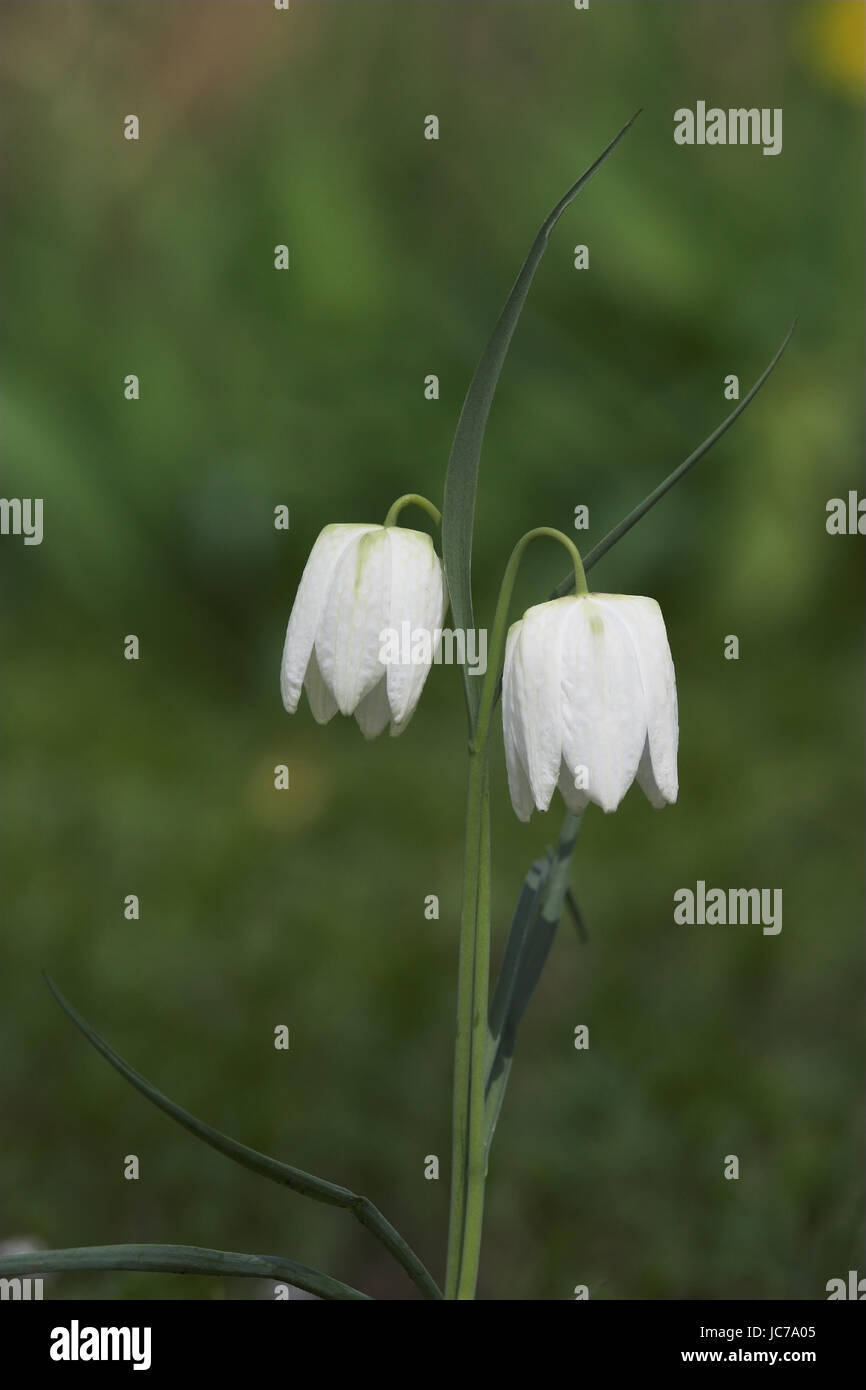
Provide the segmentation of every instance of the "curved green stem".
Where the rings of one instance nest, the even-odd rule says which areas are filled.
[[[533,540],[545,537],[558,540],[570,552],[573,569],[573,586],[578,595],[587,594],[587,584],[580,552],[570,537],[554,528],[540,526],[525,533],[514,547],[505,570],[497,603],[488,654],[488,663],[481,694],[478,717],[473,744],[481,748],[487,742],[491,714],[495,704],[504,655],[508,613],[518,570],[524,551]]]
[[[197,1247],[155,1244],[121,1244],[45,1251],[33,1251],[26,1254],[0,1257],[0,1276],[5,1278],[71,1272],[110,1271],[149,1272],[250,1277],[283,1281],[327,1300],[368,1300],[369,1296],[329,1276],[282,1257],[257,1255]]]
[[[469,747],[466,832],[460,930],[457,1027],[455,1058],[450,1217],[445,1299],[473,1300],[480,1258],[485,1182],[485,1063],[487,1047],[490,941],[490,855],[488,746],[491,717],[503,662],[509,609],[520,561],[530,541],[547,536],[565,545],[571,555],[577,592],[586,593],[586,583],[579,551],[570,538],[553,528],[541,527],[528,532],[516,543],[505,569],[497,602],[476,726]]]
[[[425,510],[437,526],[441,526],[441,514],[438,508],[426,498],[419,494],[409,493],[400,497],[393,503],[386,516],[383,526],[388,527],[396,524],[397,519],[404,508],[409,505],[415,505]]]
[[[97,1051],[128,1081],[153,1104],[203,1142],[238,1164],[291,1190],[320,1202],[347,1210],[363,1226],[382,1243],[427,1298],[441,1300],[441,1292],[422,1262],[405,1240],[368,1198],[254,1150],[198,1119],[162,1093],[123,1059],[86,1021],[65,998],[49,976],[44,974],[48,986],[61,1007]]]

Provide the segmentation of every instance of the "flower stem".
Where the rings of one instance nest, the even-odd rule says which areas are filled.
[[[468,780],[463,884],[459,944],[457,1017],[454,1074],[451,1187],[448,1252],[445,1285],[445,1299],[457,1299],[462,1277],[468,1181],[474,1170],[470,1149],[471,1119],[477,1118],[472,1110],[473,1068],[477,1014],[477,947],[479,934],[489,936],[489,910],[486,924],[481,915],[480,884],[489,881],[490,844],[489,835],[487,753],[471,746]],[[486,1010],[482,1009],[481,1019],[486,1026]]]
[[[486,1067],[488,1026],[491,923],[490,912],[490,859],[489,775],[486,748],[480,756],[483,762],[479,868],[474,958],[469,1111],[469,1126],[463,1244],[456,1297],[460,1300],[474,1300],[481,1250],[486,1172]]]
[[[427,512],[437,526],[441,526],[441,513],[432,502],[418,494],[410,493],[400,497],[393,503],[386,516],[384,523],[384,527],[395,525],[400,513],[406,506],[414,504]]]
[[[580,552],[568,536],[552,528],[542,527],[527,532],[514,547],[503,576],[495,612],[476,725],[470,740],[463,884],[461,908],[454,1083],[451,1192],[445,1299],[472,1300],[475,1294],[480,1258],[485,1186],[485,1065],[488,1029],[490,938],[490,843],[488,746],[491,720],[504,659],[508,614],[519,564],[526,546],[535,538],[548,537],[560,541],[571,553],[577,593],[587,592]]]

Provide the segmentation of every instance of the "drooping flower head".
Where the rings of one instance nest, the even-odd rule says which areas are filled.
[[[678,724],[675,675],[662,614],[656,601],[648,597],[581,593],[533,606],[509,630],[504,664],[502,714],[509,787],[515,813],[526,822],[534,809],[547,810],[557,785],[569,810],[577,814],[591,801],[608,812],[616,809],[635,777],[655,808],[676,801]]]
[[[402,623],[433,633],[441,627],[447,605],[442,565],[428,534],[392,525],[335,524],[325,527],[316,540],[303,573],[288,624],[281,666],[281,691],[285,709],[295,713],[304,687],[315,720],[326,724],[336,712],[355,716],[365,738],[375,738],[389,723],[392,736],[403,732],[417,704],[432,661],[382,663],[382,634],[387,630],[400,631]]]

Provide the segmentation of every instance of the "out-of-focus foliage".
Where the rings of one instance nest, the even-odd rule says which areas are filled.
[[[381,519],[396,494],[417,489],[439,501],[451,436],[471,372],[538,222],[638,105],[642,118],[555,231],[502,377],[482,463],[475,559],[478,621],[489,621],[502,564],[519,533],[535,524],[570,526],[576,504],[589,505],[591,544],[721,420],[725,375],[751,385],[798,312],[800,327],[781,367],[734,432],[592,574],[596,588],[656,595],[666,615],[681,701],[680,804],[655,814],[636,791],[616,816],[586,815],[574,874],[591,941],[563,932],[525,1021],[490,1171],[482,1298],[569,1298],[577,1282],[601,1298],[822,1298],[826,1280],[857,1264],[862,1193],[862,539],[825,535],[825,501],[860,485],[863,304],[862,4],[593,2],[588,12],[537,0],[257,4],[9,2],[0,14],[5,122],[2,353],[4,495],[45,498],[43,546],[4,537],[3,722],[5,919],[2,944],[0,1238],[31,1236],[48,1245],[164,1240],[288,1254],[382,1297],[412,1296],[411,1286],[346,1215],[280,1193],[208,1152],[141,1101],[76,1035],[39,979],[42,966],[115,1048],[183,1105],[250,1144],[371,1195],[438,1273],[444,1256],[465,727],[458,673],[437,668],[406,734],[366,746],[354,723],[283,714],[276,680],[284,627],[308,547],[326,521]],[[784,108],[784,149],[675,147],[673,110],[696,103]],[[784,928],[675,926],[672,893],[696,884],[784,889]],[[498,950],[525,870],[559,828],[554,815],[520,827],[510,809],[497,750],[493,809]],[[247,1297],[250,1288],[166,1277],[100,1274],[53,1280],[51,1297]],[[519,581],[522,603],[544,596],[563,571],[558,551],[537,546]],[[291,767],[291,792],[272,789],[276,763]],[[121,138],[125,114],[140,115],[140,142]],[[440,1155],[442,1180],[424,1181],[426,1154]],[[140,375],[141,400],[123,400],[126,374]],[[140,636],[141,660],[121,659],[128,633]],[[288,535],[272,528],[279,503],[292,509]],[[576,1024],[590,1025],[590,1051],[573,1050]],[[285,242],[292,269],[274,271],[273,246]],[[291,1027],[290,1052],[273,1050],[277,1024]],[[740,661],[723,660],[725,635],[740,636]],[[140,894],[141,920],[123,920],[128,893]],[[739,1155],[740,1181],[723,1180],[725,1155]],[[428,113],[441,119],[439,143],[422,138]],[[441,399],[424,400],[426,374],[440,375]],[[121,1176],[129,1153],[142,1162],[137,1184]],[[587,272],[571,265],[578,242],[591,248]],[[424,920],[429,893],[440,895],[440,920]]]

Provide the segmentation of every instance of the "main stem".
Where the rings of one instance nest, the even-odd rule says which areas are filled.
[[[487,1047],[491,926],[490,905],[490,868],[489,776],[486,744],[480,756],[483,763],[479,778],[481,785],[481,825],[473,976],[469,1105],[469,1137],[466,1172],[466,1189],[463,1242],[456,1297],[460,1300],[474,1300],[480,1260],[486,1176],[485,1067]]]
[[[527,532],[516,544],[506,567],[497,602],[477,720],[470,739],[463,883],[461,906],[453,1115],[451,1197],[445,1299],[470,1300],[474,1299],[480,1258],[485,1188],[485,1064],[488,1024],[490,942],[490,847],[488,747],[491,719],[504,658],[508,613],[520,560],[529,541],[543,536],[557,539],[571,554],[577,594],[586,594],[586,581],[579,552],[570,538],[553,528],[541,527]]]
[[[484,914],[480,891],[482,881],[489,882],[490,860],[487,751],[470,744],[463,879],[459,943],[457,1015],[454,1075],[451,1192],[445,1298],[452,1300],[460,1296],[468,1179],[474,1169],[470,1138],[470,1124],[476,1015],[478,934],[487,937],[486,953],[489,957],[489,906],[485,932],[483,922]],[[482,1021],[486,1023],[486,1012],[482,1012]]]

